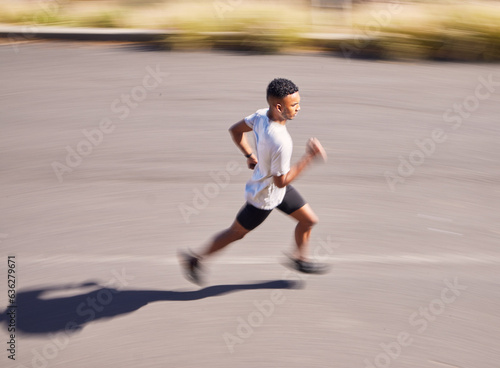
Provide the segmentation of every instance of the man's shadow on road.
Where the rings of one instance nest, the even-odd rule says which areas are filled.
[[[87,324],[100,319],[114,317],[135,311],[152,302],[165,301],[193,301],[211,297],[219,296],[237,291],[246,290],[271,289],[294,289],[302,287],[299,282],[283,280],[243,284],[223,285],[211,286],[195,291],[130,290],[105,287],[93,282],[84,283],[76,285],[55,286],[32,290],[17,292],[15,315],[16,333],[37,334],[57,333],[63,331],[69,334],[81,330]],[[96,286],[100,289],[76,295],[65,297],[43,298],[47,292],[70,291]],[[9,312],[13,309],[7,307],[0,315],[0,323],[11,324]]]

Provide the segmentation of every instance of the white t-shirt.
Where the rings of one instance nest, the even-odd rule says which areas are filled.
[[[293,147],[293,143],[291,137],[287,131],[286,126],[270,120],[267,116],[268,109],[261,109],[244,119],[247,125],[252,128],[256,139],[256,155],[259,162],[254,169],[251,179],[247,182],[245,190],[245,197],[247,202],[256,207],[262,209],[273,209],[282,202],[287,188],[278,188],[273,181],[273,176],[279,176],[287,174],[290,170],[290,164]]]

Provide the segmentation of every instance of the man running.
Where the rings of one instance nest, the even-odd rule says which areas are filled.
[[[246,203],[237,215],[235,220],[231,226],[214,237],[200,253],[180,254],[181,263],[186,275],[189,280],[198,284],[202,283],[201,266],[202,261],[228,245],[242,238],[262,223],[275,208],[294,218],[297,222],[295,233],[296,250],[292,258],[292,267],[298,271],[306,273],[324,273],[327,269],[327,265],[310,262],[308,258],[308,246],[312,228],[319,220],[309,205],[291,184],[313,161],[316,156],[326,160],[326,153],[317,139],[312,138],[308,141],[305,154],[295,165],[291,166],[293,143],[286,127],[287,121],[294,119],[300,109],[300,97],[298,87],[290,80],[278,78],[270,82],[267,88],[267,100],[269,108],[259,110],[230,127],[229,131],[235,144],[243,153],[247,160],[248,167],[254,170],[251,179],[247,182],[245,190]],[[256,152],[252,152],[252,147],[248,144],[245,133],[254,131],[256,144]]]

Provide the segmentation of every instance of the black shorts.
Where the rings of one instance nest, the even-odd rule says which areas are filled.
[[[272,210],[266,210],[257,208],[247,202],[246,204],[239,212],[236,218],[239,223],[247,230],[253,230],[262,223],[268,217]],[[302,207],[307,203],[295,188],[290,185],[286,186],[286,192],[283,200],[276,208],[289,215]]]

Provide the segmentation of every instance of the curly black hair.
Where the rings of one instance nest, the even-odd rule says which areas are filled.
[[[267,88],[267,98],[272,97],[283,98],[298,91],[300,89],[293,82],[287,79],[281,78],[276,78],[270,82]]]

